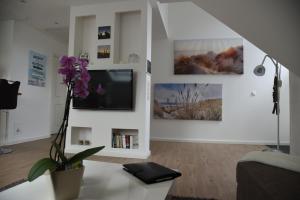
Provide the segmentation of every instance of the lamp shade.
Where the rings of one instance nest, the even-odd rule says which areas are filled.
[[[266,70],[264,66],[263,65],[259,65],[255,67],[253,71],[256,76],[264,76]]]

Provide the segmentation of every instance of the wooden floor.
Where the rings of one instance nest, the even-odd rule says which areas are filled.
[[[220,200],[234,200],[236,191],[235,171],[236,165],[239,159],[248,152],[265,148],[264,146],[250,145],[215,144],[193,143],[169,142],[165,142],[151,141],[151,155],[148,160],[159,163],[168,167],[177,169],[183,173],[182,177],[176,179],[175,186],[170,192],[172,195],[208,198],[214,198]],[[14,150],[12,154],[0,155],[0,188],[27,176],[28,171],[35,161],[43,157],[48,156],[48,151],[50,143],[50,139],[45,139],[11,146]],[[144,160],[133,159],[102,157],[94,156],[90,159],[95,160],[119,163],[126,163],[143,161]]]

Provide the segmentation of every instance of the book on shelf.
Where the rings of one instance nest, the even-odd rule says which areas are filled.
[[[122,135],[122,148],[126,148],[126,137],[125,136],[127,135]]]
[[[138,137],[137,135],[122,133],[113,133],[112,138],[112,148],[116,148],[131,149],[137,149],[138,147]]]
[[[133,136],[131,134],[129,137],[129,148],[132,149],[133,149]]]
[[[133,149],[137,149],[138,147],[139,142],[138,141],[138,137],[136,136],[134,137],[133,138]]]
[[[117,148],[123,148],[123,144],[122,135],[117,136],[119,137],[119,147]]]

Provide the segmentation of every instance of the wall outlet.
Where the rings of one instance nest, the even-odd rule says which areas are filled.
[[[14,130],[14,134],[17,135],[21,135],[22,131],[21,130],[23,129],[19,128],[22,126],[18,123],[15,123],[15,124],[14,128],[15,126]]]
[[[21,129],[20,128],[16,128],[15,131],[15,135],[20,135],[21,133]]]

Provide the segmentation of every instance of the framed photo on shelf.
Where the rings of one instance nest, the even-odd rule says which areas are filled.
[[[100,59],[110,58],[110,45],[99,45],[98,48],[97,54],[97,58]]]
[[[98,27],[98,40],[105,39],[110,39],[111,37],[111,26],[100,26],[102,27]]]

